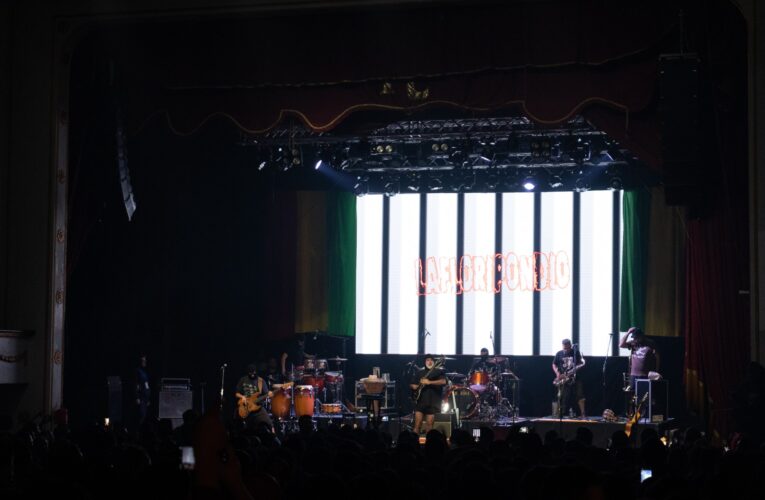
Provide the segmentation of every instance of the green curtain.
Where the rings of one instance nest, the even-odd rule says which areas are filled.
[[[645,327],[646,281],[648,264],[649,230],[649,223],[651,200],[651,193],[646,189],[641,189],[634,191],[625,191],[623,197],[623,236],[620,317],[620,330],[625,331],[633,326]]]
[[[327,286],[328,308],[328,333],[332,335],[340,335],[351,336],[355,335],[356,259],[356,198],[354,194],[343,192],[327,192],[327,245],[328,275]]]

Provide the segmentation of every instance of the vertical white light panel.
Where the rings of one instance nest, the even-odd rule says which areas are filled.
[[[447,193],[427,194],[427,211],[426,260],[423,264],[423,280],[426,284],[425,315],[425,327],[430,333],[425,342],[425,351],[437,354],[454,354],[456,349],[456,299],[455,290],[457,277],[456,272],[457,244],[457,194]]]
[[[481,348],[486,347],[491,354],[493,350],[490,338],[494,333],[494,304],[495,298],[494,287],[495,283],[494,258],[496,251],[495,239],[496,197],[495,193],[470,193],[465,195],[464,228],[463,289],[463,354],[479,354]]]
[[[357,243],[356,276],[356,352],[363,354],[375,354],[380,352],[381,340],[381,307],[382,285],[382,243],[383,229],[382,225],[383,205],[382,195],[368,195],[357,198]]]
[[[502,204],[502,224],[503,284],[501,302],[501,319],[502,337],[501,353],[517,355],[533,355],[533,271],[534,193],[504,193]]]
[[[613,191],[590,191],[580,194],[580,281],[580,316],[579,341],[581,351],[585,354],[604,356],[611,353],[609,332],[611,332],[613,313],[613,239],[614,235],[613,216]]]
[[[620,227],[619,240],[619,282],[615,286],[621,287],[621,283],[623,268],[623,243],[624,229],[623,210],[624,190],[620,191],[619,200]],[[619,348],[619,356],[630,356],[630,349],[623,349]],[[618,332],[619,340],[620,340],[625,332]],[[619,296],[621,297],[621,288]],[[618,303],[620,307],[620,302],[618,302]],[[621,312],[619,309],[619,315]]]
[[[416,264],[419,257],[420,225],[420,194],[401,194],[390,198],[389,227],[389,263],[388,286],[388,354],[417,354],[418,342],[419,297],[417,293],[419,277]]]
[[[538,269],[540,276],[540,355],[552,355],[561,349],[561,339],[572,337],[572,311],[573,283],[571,279],[573,257],[573,192],[550,192],[541,194],[541,244],[538,250],[541,254]]]

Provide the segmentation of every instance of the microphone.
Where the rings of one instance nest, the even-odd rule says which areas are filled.
[[[225,368],[227,367],[227,363],[224,363],[221,367],[221,368]]]

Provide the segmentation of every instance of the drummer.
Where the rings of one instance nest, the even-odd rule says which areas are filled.
[[[266,380],[270,386],[283,383],[284,379],[281,374],[279,370],[278,363],[276,357],[270,356],[266,363],[265,376]]]
[[[315,356],[305,352],[305,336],[301,334],[295,341],[294,345],[281,354],[281,371],[282,377],[287,377],[288,367],[290,372],[296,369],[300,370],[303,367],[305,359],[310,359],[315,358]]]
[[[471,367],[471,372],[482,371],[489,373],[493,373],[496,369],[496,364],[492,361],[489,360],[489,352],[487,348],[482,348],[480,352],[480,357],[474,359],[474,361]]]

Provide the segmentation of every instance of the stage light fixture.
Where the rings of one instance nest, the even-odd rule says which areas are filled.
[[[533,179],[529,178],[528,178],[523,181],[523,182],[522,186],[528,191],[533,191],[536,187],[536,185]]]
[[[260,162],[257,169],[260,171],[264,170],[267,165],[267,161],[264,160]]]
[[[316,163],[314,168],[316,169],[314,170],[319,170],[321,167],[323,163],[323,162],[320,158]]]

